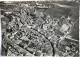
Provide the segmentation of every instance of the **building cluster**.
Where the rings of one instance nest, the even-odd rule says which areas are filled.
[[[6,13],[5,11],[5,18],[6,16],[11,17],[7,19],[10,21],[7,22],[3,20],[2,21],[2,27],[5,27],[2,30],[2,34],[3,38],[2,36],[3,39],[2,40],[3,46],[7,46],[5,48],[7,47],[7,56],[55,56],[56,52],[59,56],[73,56],[79,52],[78,49],[78,45],[75,44],[77,43],[73,42],[75,41],[72,37],[70,34],[70,33],[72,29],[73,24],[74,26],[74,22],[70,21],[73,19],[69,16],[67,17],[63,16],[59,18],[57,17],[52,18],[50,15],[46,14],[43,12],[39,11],[34,8],[30,8],[25,6],[26,5],[19,4],[21,5],[17,5],[19,6],[13,8],[12,10],[14,10],[10,13]],[[8,44],[3,44],[7,41],[4,41],[4,39],[8,39],[7,38],[11,40],[11,42],[15,43],[16,45],[12,45],[12,44],[10,45],[8,41]],[[19,47],[21,48],[19,49],[22,49],[28,52],[29,53],[25,53],[21,51],[21,52],[16,48]],[[74,41],[72,42],[69,41],[69,42],[65,39],[71,40],[73,39]],[[13,46],[17,46],[15,47]],[[4,37],[5,36],[7,37]]]

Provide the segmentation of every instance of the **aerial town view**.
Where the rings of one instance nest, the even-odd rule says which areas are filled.
[[[18,2],[0,2],[1,16],[1,27],[2,39],[1,43],[2,41],[2,56],[56,56],[60,57],[59,56],[67,57],[71,56],[74,57],[76,57],[74,56],[79,57],[79,10],[78,3],[76,2],[66,2],[62,1],[64,2],[46,1],[33,1],[23,2],[25,1],[21,2],[17,1]]]

